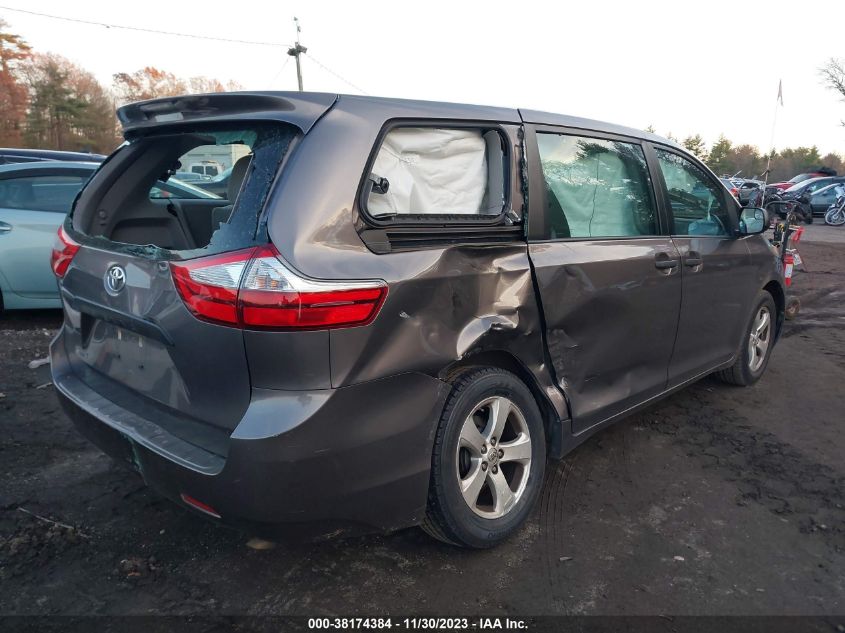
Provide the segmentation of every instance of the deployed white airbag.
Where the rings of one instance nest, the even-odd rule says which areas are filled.
[[[388,191],[383,194],[372,191],[368,199],[368,212],[374,216],[393,214],[483,214],[482,208],[488,177],[485,141],[480,130],[409,128],[395,128],[387,134],[376,158],[372,171],[374,177],[386,178],[389,183]]]
[[[639,235],[641,231],[634,223],[634,203],[628,195],[632,181],[624,163],[616,154],[609,152],[598,152],[580,158],[572,163],[569,180],[552,180],[549,186],[558,200],[568,223],[571,237],[614,236]]]

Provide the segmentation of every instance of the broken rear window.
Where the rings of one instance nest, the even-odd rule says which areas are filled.
[[[133,250],[161,255],[161,251],[176,251],[181,256],[191,256],[190,251],[203,251],[197,254],[229,251],[268,241],[262,211],[281,162],[296,132],[295,128],[282,124],[254,124],[247,128],[213,127],[148,134],[132,139],[105,163],[79,196],[72,215],[73,228],[99,242],[151,248]],[[205,173],[187,183],[179,177],[192,173],[199,164]]]

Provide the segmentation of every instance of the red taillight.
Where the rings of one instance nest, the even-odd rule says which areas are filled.
[[[731,190],[730,191],[733,196],[737,198],[739,197],[739,192],[737,188],[731,188]]]
[[[187,307],[199,318],[218,323],[258,329],[324,329],[368,325],[376,316],[387,294],[387,287],[382,281],[322,281],[305,279],[287,268],[278,258],[278,254],[272,245],[170,265],[174,282]]]
[[[62,278],[70,265],[73,258],[80,248],[80,245],[70,238],[65,231],[64,226],[60,226],[51,252],[51,266],[54,273],[57,277]]]
[[[189,310],[196,316],[204,320],[231,325],[238,325],[237,295],[241,277],[255,249],[250,249],[171,264],[171,271],[175,286]]]

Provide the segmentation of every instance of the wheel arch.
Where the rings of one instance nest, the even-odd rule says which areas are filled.
[[[451,382],[458,376],[467,371],[481,367],[493,367],[507,371],[517,376],[528,388],[537,404],[542,416],[546,433],[547,451],[550,455],[559,457],[563,433],[569,430],[534,375],[516,356],[506,350],[488,350],[476,353],[454,362],[449,365],[441,371],[438,377],[447,382]],[[568,409],[569,404],[567,399],[566,405]]]
[[[775,341],[779,338],[784,320],[785,316],[786,297],[784,289],[781,283],[776,280],[771,280],[762,288],[772,296],[775,303],[777,312],[776,332]]]

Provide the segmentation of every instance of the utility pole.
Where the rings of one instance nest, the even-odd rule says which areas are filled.
[[[303,82],[300,56],[307,51],[307,48],[301,45],[299,41],[299,34],[301,30],[298,20],[295,16],[294,20],[296,27],[296,42],[294,47],[288,49],[287,54],[296,58],[296,64],[298,83],[298,90],[303,92]]]

